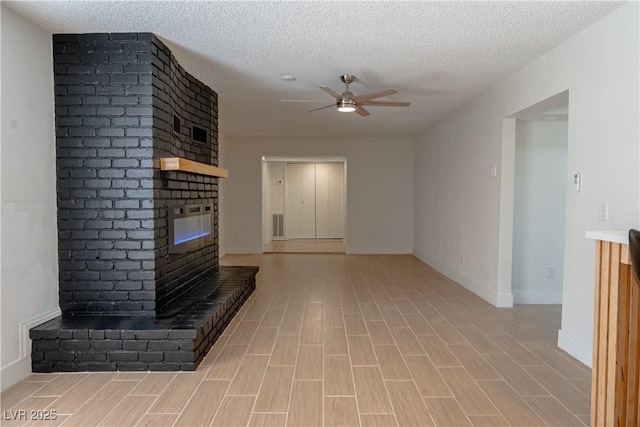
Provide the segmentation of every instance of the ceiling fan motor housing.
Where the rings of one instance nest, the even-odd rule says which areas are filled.
[[[336,103],[339,111],[344,112],[352,112],[356,110],[356,103],[353,99],[344,97],[340,101],[339,99]]]

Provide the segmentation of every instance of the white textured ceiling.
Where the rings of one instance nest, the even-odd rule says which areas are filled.
[[[378,135],[415,135],[491,86],[620,6],[622,2],[431,2],[427,1],[413,2],[318,2],[106,1],[40,1],[2,2],[9,7],[52,33],[118,32],[153,32],[166,42],[184,68],[219,93],[221,133],[227,135],[317,136]],[[283,103],[280,99],[332,100],[316,85],[325,85],[342,93],[341,74],[353,74],[358,78],[350,87],[355,94],[391,88],[398,90],[399,94],[379,99],[412,102],[409,108],[368,107],[371,113],[368,117],[337,112],[333,107],[309,114],[305,111],[324,105],[320,103]],[[295,75],[295,82],[281,81],[283,75]]]

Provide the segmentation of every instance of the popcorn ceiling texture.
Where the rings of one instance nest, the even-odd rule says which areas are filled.
[[[169,46],[180,63],[198,79],[218,92],[225,135],[293,135],[298,136],[415,135],[490,87],[620,6],[625,2],[258,2],[65,1],[40,2],[2,2],[52,33],[126,32],[152,31]],[[391,87],[400,93],[384,99],[413,102],[409,108],[373,108],[368,118],[329,109],[307,114],[307,110],[325,105],[321,103],[282,103],[280,99],[332,100],[315,86],[326,85],[340,92],[339,76],[346,73],[357,75],[351,90],[357,94]],[[296,75],[296,82],[282,82],[282,75]]]

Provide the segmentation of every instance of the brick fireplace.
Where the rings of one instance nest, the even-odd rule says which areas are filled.
[[[57,181],[60,306],[64,316],[30,330],[33,341],[32,362],[34,372],[97,370],[155,370],[194,369],[237,310],[255,288],[256,267],[218,267],[218,178],[188,171],[160,171],[161,158],[181,158],[207,165],[218,165],[217,94],[184,70],[161,40],[151,33],[114,33],[109,34],[62,34],[53,36],[56,105]],[[173,213],[188,210],[195,206],[207,206],[207,234],[194,249],[176,251],[170,227],[174,224]]]

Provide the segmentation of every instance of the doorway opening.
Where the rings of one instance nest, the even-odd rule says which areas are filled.
[[[346,253],[346,159],[342,157],[270,157],[264,156],[263,161],[262,177],[263,183],[263,253]]]
[[[568,137],[569,103],[568,90],[521,110],[504,120],[501,209],[500,222],[500,258],[499,287],[501,292],[512,294],[514,304],[529,305],[525,309],[539,312],[541,322],[551,322],[560,330],[564,267],[565,217],[569,185],[568,162]],[[548,340],[557,343],[557,334]]]

